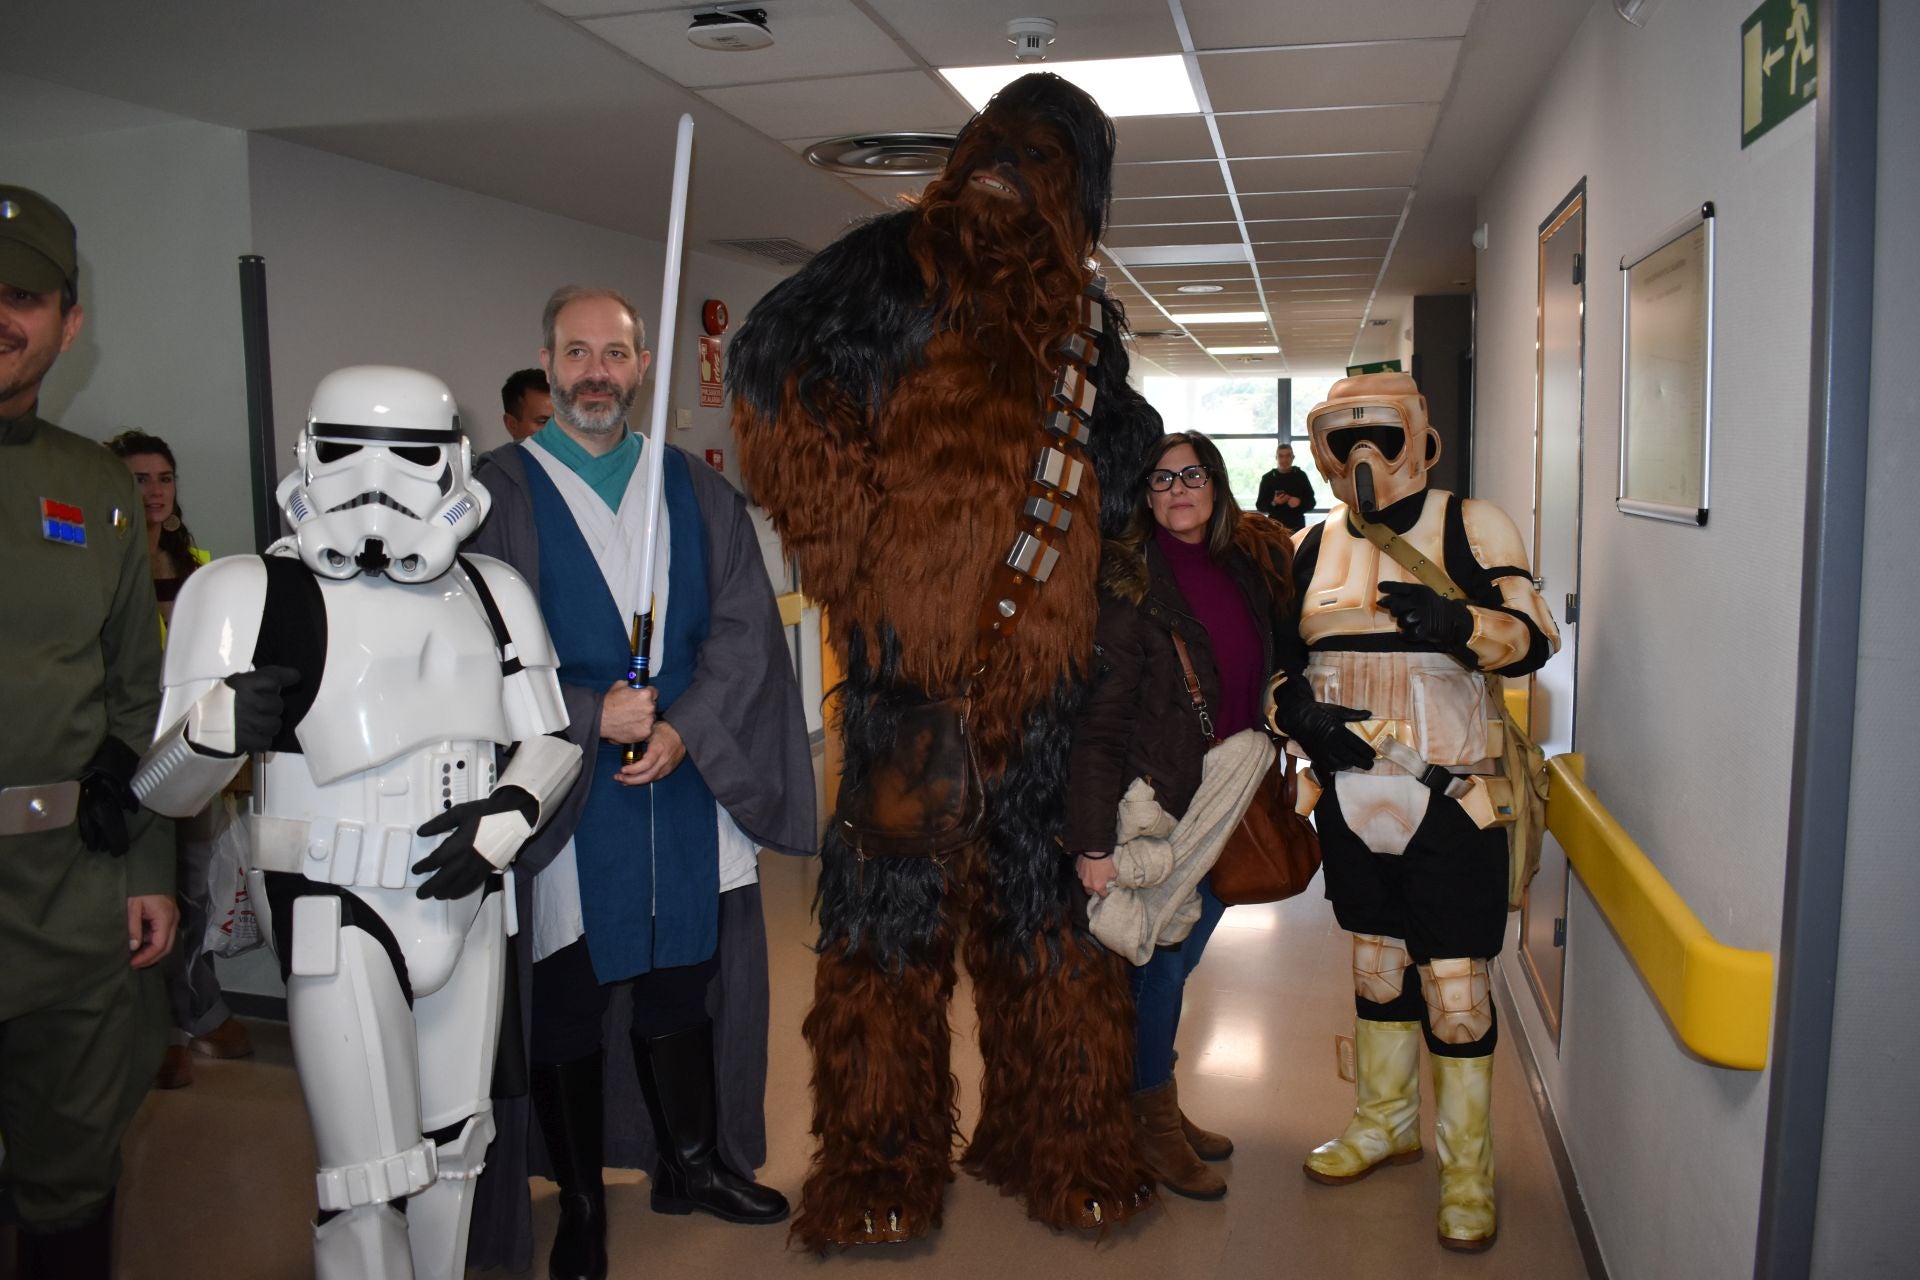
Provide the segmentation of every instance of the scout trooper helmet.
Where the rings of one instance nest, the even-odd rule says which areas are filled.
[[[401,583],[435,579],[452,565],[460,542],[477,530],[491,506],[490,494],[470,477],[470,446],[460,431],[454,399],[446,385],[431,375],[399,367],[355,366],[329,373],[316,388],[305,428],[296,449],[297,469],[282,480],[276,496],[292,529],[299,556],[317,575],[344,580],[362,573],[381,574]]]
[[[1337,498],[1366,515],[1425,489],[1428,471],[1440,455],[1440,438],[1427,419],[1426,400],[1411,377],[1402,373],[1378,373],[1345,378],[1333,384],[1327,400],[1312,408],[1307,419],[1314,458]]]

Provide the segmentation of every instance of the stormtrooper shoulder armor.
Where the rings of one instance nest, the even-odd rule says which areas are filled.
[[[557,677],[558,659],[543,619],[538,600],[524,578],[507,563],[482,555],[469,555],[464,559],[480,580],[473,585],[490,596],[505,634],[501,637],[506,710],[510,734],[515,741],[523,741],[566,729],[568,720]]]

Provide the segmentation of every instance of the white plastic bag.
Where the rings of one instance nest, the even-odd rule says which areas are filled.
[[[207,921],[203,943],[204,953],[230,959],[261,946],[263,937],[245,876],[251,856],[245,824],[241,821],[233,794],[224,792],[211,807],[212,849],[207,866]]]

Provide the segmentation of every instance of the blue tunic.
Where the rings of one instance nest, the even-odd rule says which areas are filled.
[[[718,840],[716,802],[690,755],[665,778],[643,787],[625,787],[611,781],[622,763],[622,747],[603,741],[585,766],[592,771],[587,799],[573,836],[587,943],[596,975],[604,984],[653,970],[696,963],[715,954],[718,928]],[[540,465],[525,467],[539,541],[541,604],[560,664],[559,680],[599,692],[626,677],[631,658],[628,620],[623,618],[564,500]],[[663,717],[691,683],[709,624],[707,539],[683,457],[669,449],[665,456],[663,505],[672,533],[663,668],[651,677]]]

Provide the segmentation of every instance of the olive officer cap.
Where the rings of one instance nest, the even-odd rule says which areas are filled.
[[[74,281],[77,265],[76,233],[72,223],[60,208],[40,194],[21,186],[0,185],[0,283],[36,294],[50,293]]]

